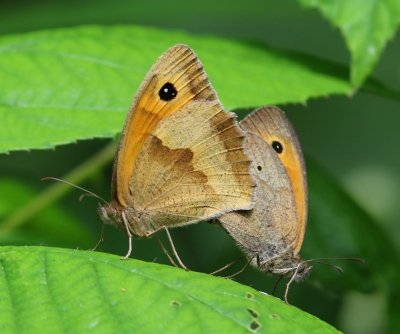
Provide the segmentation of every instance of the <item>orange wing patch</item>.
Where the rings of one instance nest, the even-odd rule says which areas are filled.
[[[112,196],[123,206],[127,206],[127,199],[130,195],[129,190],[129,182],[132,176],[136,159],[146,139],[154,130],[161,120],[166,118],[189,103],[201,99],[210,101],[218,98],[211,87],[207,77],[204,72],[202,65],[191,49],[183,45],[177,45],[162,55],[151,69],[141,86],[128,115],[130,121],[126,123],[121,137],[116,161],[114,167]]]

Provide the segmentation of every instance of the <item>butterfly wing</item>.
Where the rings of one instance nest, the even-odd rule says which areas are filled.
[[[153,66],[141,85],[130,110],[120,139],[117,156],[114,163],[112,189],[112,199],[122,206],[126,206],[131,195],[129,191],[129,185],[133,172],[136,159],[143,146],[144,142],[158,124],[161,121],[195,99],[216,99],[215,93],[211,87],[199,61],[193,52],[187,47],[183,45],[176,45],[165,52]],[[163,99],[159,95],[163,93],[163,86],[168,83],[172,84],[179,93],[171,100]]]
[[[295,255],[300,250],[304,235],[307,215],[307,196],[306,177],[303,158],[296,134],[283,112],[275,107],[264,107],[257,110],[241,122],[240,126],[246,133],[249,143],[249,154],[253,162],[253,172],[257,183],[255,208],[251,211],[239,213],[234,212],[223,215],[219,219],[223,226],[249,256],[263,253],[264,258],[270,258],[278,256],[287,249],[291,249]]]
[[[244,148],[244,134],[237,125],[233,114],[224,112],[215,92],[211,86],[200,62],[191,49],[182,45],[177,45],[168,50],[155,64],[144,81],[131,109],[121,138],[113,175],[113,197],[120,207],[132,207],[144,213],[141,219],[145,225],[152,225],[149,230],[164,225],[177,225],[210,218],[227,211],[237,209],[248,209],[252,207],[254,183],[249,171],[250,162]]]
[[[299,251],[302,245],[307,221],[308,205],[308,193],[306,171],[304,159],[300,144],[295,130],[283,111],[276,107],[271,106],[258,109],[254,114],[254,116],[244,119],[241,125],[242,128],[256,133],[268,143],[275,150],[283,150],[277,154],[289,177],[293,193],[297,215],[296,222],[298,228],[296,240],[294,246],[295,254]]]

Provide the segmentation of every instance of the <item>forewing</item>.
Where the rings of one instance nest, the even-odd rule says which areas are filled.
[[[152,67],[142,84],[135,98],[127,118],[121,137],[116,158],[114,164],[112,188],[113,201],[126,208],[130,197],[129,186],[135,168],[135,163],[144,143],[161,121],[195,101],[216,101],[217,97],[204,72],[202,65],[192,50],[185,45],[176,45],[165,52]],[[173,99],[164,99],[160,96],[160,92],[167,83],[172,84],[177,93]]]
[[[211,101],[198,99],[192,101],[161,122],[146,142],[137,160],[130,185],[131,191],[134,195],[135,206],[141,211],[147,214],[152,226],[171,225],[181,225],[212,218],[228,211],[250,209],[253,205],[254,182],[250,174],[250,162],[245,150],[245,143],[244,134],[237,125],[233,114],[224,112],[218,100]]]

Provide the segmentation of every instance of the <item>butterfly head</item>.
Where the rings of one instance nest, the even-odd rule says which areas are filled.
[[[102,220],[106,224],[114,224],[119,228],[128,232],[128,234],[134,237],[147,237],[156,229],[151,224],[151,219],[147,213],[143,210],[139,210],[129,207],[123,207],[116,202],[117,201],[113,201],[105,205],[100,205],[98,209],[98,213]]]
[[[298,254],[295,254],[292,249],[288,248],[286,252],[281,253],[271,257],[270,253],[266,255],[262,252],[257,256],[253,262],[253,265],[261,271],[265,272],[269,272],[274,274],[283,275],[291,274],[294,281],[299,282],[304,280],[309,274],[312,267],[308,263],[307,261],[303,261]]]
[[[276,282],[275,289],[281,278],[285,276],[285,275],[289,275],[289,280],[286,284],[286,286],[284,295],[284,299],[287,304],[289,304],[288,300],[288,296],[290,287],[293,282],[300,282],[307,278],[313,266],[308,265],[308,261],[302,261],[298,255],[293,255],[290,261],[284,262],[281,261],[280,266],[279,265],[275,267],[271,267],[269,271],[276,274],[280,274],[280,279]]]
[[[118,226],[121,219],[120,209],[119,211],[112,203],[110,204],[104,205],[100,205],[97,210],[100,217],[102,221],[106,224],[112,224],[116,223]]]
[[[126,219],[127,213],[127,209],[121,206],[117,201],[113,200],[111,202],[106,204],[106,205],[101,204],[98,209],[98,213],[100,217],[105,224],[113,224],[120,228],[124,230],[126,229],[126,224],[124,221],[124,217],[128,223],[128,219]],[[132,220],[132,217],[129,217],[129,220]]]
[[[310,274],[310,272],[312,268],[306,261],[302,261],[299,256],[298,258],[297,267],[292,271],[295,283],[296,282],[300,282],[306,279]]]

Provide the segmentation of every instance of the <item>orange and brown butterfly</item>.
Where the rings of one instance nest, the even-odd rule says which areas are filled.
[[[299,253],[304,237],[307,219],[307,209],[308,205],[306,171],[302,151],[296,133],[283,111],[276,107],[263,107],[256,110],[241,122],[240,126],[248,137],[249,155],[253,162],[252,169],[257,184],[256,193],[256,202],[253,210],[227,213],[219,218],[220,223],[242,249],[250,260],[252,265],[262,271],[283,275],[292,273],[292,279],[301,280],[308,272],[310,268],[299,258]]]
[[[118,148],[114,164],[112,182],[112,199],[110,203],[100,207],[99,212],[104,221],[111,221],[127,231],[129,236],[147,237],[160,229],[185,225],[213,218],[230,211],[251,209],[254,205],[253,199],[255,184],[250,172],[250,161],[245,149],[246,142],[244,133],[238,126],[233,113],[225,112],[203,69],[202,65],[193,51],[185,45],[176,45],[165,52],[152,67],[142,83],[127,117]]]

